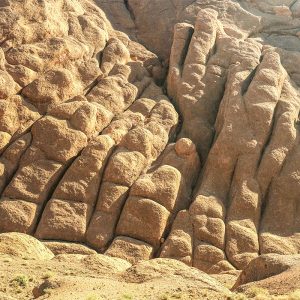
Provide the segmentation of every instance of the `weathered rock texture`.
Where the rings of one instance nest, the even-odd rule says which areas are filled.
[[[162,251],[162,255],[182,258],[183,254],[193,258],[193,265],[208,272],[216,272],[234,267],[242,269],[254,258],[263,253],[295,254],[299,252],[299,220],[297,211],[299,194],[298,162],[299,144],[298,138],[299,92],[297,84],[288,74],[292,72],[288,65],[284,68],[281,62],[291,54],[270,46],[263,45],[254,38],[239,38],[228,35],[215,10],[206,9],[199,12],[194,28],[184,22],[175,26],[174,40],[171,53],[168,86],[169,93],[174,99],[183,117],[183,125],[179,136],[189,137],[196,145],[205,164],[194,193],[195,198],[189,210],[181,213]]]
[[[17,233],[2,233],[0,236],[0,254],[4,255],[8,255],[25,259],[42,260],[50,260],[54,258],[54,254],[45,246],[43,244],[33,237],[25,234]]]
[[[173,38],[174,25],[178,23],[183,22],[193,25],[197,17],[198,12],[203,9],[210,8],[219,12],[218,19],[222,22],[225,32],[229,35],[239,38],[252,37],[259,38],[262,43],[269,44],[286,50],[295,51],[299,51],[300,44],[299,40],[300,8],[300,4],[299,0],[267,0],[263,1],[257,0],[169,0],[113,0],[113,7],[105,0],[96,0],[109,17],[115,27],[130,34],[141,42],[149,49],[164,59],[168,60]]]
[[[261,254],[273,253],[291,255],[300,253],[300,200],[299,96],[300,74],[297,66],[300,62],[299,1],[164,1],[160,0],[96,1],[56,1],[6,0],[0,6],[0,232],[16,231],[33,235],[42,240],[58,240],[85,244],[99,252],[136,262],[157,257],[174,258],[208,273],[242,269]],[[79,247],[53,245],[54,251],[74,253],[88,250]],[[136,41],[141,42],[157,54],[149,51]]]
[[[251,291],[255,285],[255,289],[260,289],[269,290],[271,294],[281,294],[288,293],[292,291],[296,291],[299,289],[300,267],[299,263],[300,257],[299,255],[286,255],[268,254],[266,255],[262,255],[253,260],[249,264],[242,272],[238,278],[233,288],[235,291],[244,292]]]
[[[142,247],[151,248],[151,258],[166,235],[178,210],[189,207],[192,189],[200,168],[199,158],[193,143],[187,139],[180,140],[175,144],[168,144],[174,139],[179,121],[177,112],[161,88],[156,83],[160,82],[163,69],[157,56],[131,40],[125,34],[114,31],[104,13],[91,1],[48,1],[42,2],[24,1],[6,1],[0,8],[3,23],[1,29],[1,111],[1,167],[0,232],[17,231],[34,235],[42,240],[57,240],[86,243],[102,253],[110,247],[111,254],[120,234]],[[132,215],[136,218],[136,222],[131,222]],[[192,174],[188,171],[192,167]]]

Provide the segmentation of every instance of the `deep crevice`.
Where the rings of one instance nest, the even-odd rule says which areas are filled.
[[[259,66],[258,64],[251,72],[248,76],[243,82],[241,88],[242,96],[243,96],[247,93],[250,86],[255,76]]]
[[[2,198],[3,197],[3,193],[6,188],[9,184],[16,174],[20,166],[20,164],[24,155],[25,155],[27,151],[30,147],[32,144],[32,137],[31,135],[31,139],[30,143],[24,151],[17,163],[15,169],[9,177],[7,178],[6,179],[3,187],[2,190],[0,188],[0,202]],[[25,134],[19,137],[20,138],[21,138],[25,136],[25,135],[29,133],[28,131],[27,133],[23,133]],[[5,151],[1,154],[3,155],[5,152]],[[1,157],[2,159],[2,156]]]
[[[135,20],[136,18],[132,9],[131,8],[129,3],[128,0],[124,0],[124,4],[127,10],[128,11],[133,22],[135,23]]]
[[[79,153],[63,166],[63,169],[59,172],[61,172],[58,177],[53,183],[53,184],[49,189],[48,195],[44,201],[43,202],[43,203],[38,204],[40,207],[39,215],[38,216],[34,227],[33,228],[33,236],[35,236],[37,228],[38,228],[39,224],[44,213],[45,208],[48,203],[52,198],[55,191],[62,180],[66,173],[74,162],[81,154],[84,149],[84,147]],[[26,199],[26,202],[30,202],[35,203],[37,202],[31,201],[27,201]],[[52,162],[58,163],[58,162],[51,160],[48,161],[54,161]]]

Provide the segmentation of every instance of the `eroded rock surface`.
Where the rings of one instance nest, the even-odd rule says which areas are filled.
[[[49,260],[55,257],[51,250],[44,245],[36,239],[28,235],[19,233],[2,233],[0,236],[0,254],[4,255],[8,255],[12,256],[26,259],[41,260]]]
[[[211,273],[229,270],[234,267],[242,270],[249,262],[260,254],[270,253],[287,254],[295,254],[299,252],[297,204],[298,200],[299,183],[296,178],[299,168],[297,164],[298,140],[299,87],[290,75],[291,70],[281,62],[293,54],[277,48],[265,45],[253,38],[239,38],[228,35],[215,10],[206,9],[199,12],[194,28],[189,24],[182,23],[175,26],[174,40],[172,48],[168,81],[168,91],[175,101],[183,118],[183,124],[179,137],[187,136],[195,143],[205,164],[194,192],[195,198],[188,211],[182,211],[177,217],[161,254],[164,257],[193,258],[192,265]]]
[[[242,292],[249,293],[254,286],[258,289],[263,289],[270,292],[270,294],[285,294],[299,290],[300,263],[300,255],[289,255],[267,254],[268,255],[263,255],[251,261],[247,267],[242,272],[238,278],[233,288],[237,291]]]
[[[136,263],[158,257],[175,259],[211,274],[244,269],[262,254],[297,255],[300,251],[300,237],[299,201],[300,197],[299,98],[300,73],[297,67],[300,61],[299,1],[217,1],[183,1],[142,0],[115,1],[93,0],[76,1],[62,0],[56,1],[6,0],[0,6],[0,233],[17,232],[30,234],[46,242],[55,253],[85,254],[99,252]]]
[[[110,253],[121,235],[126,237],[124,241],[137,240],[138,245],[149,245],[149,258],[158,250],[169,229],[178,210],[187,207],[191,199],[192,186],[197,178],[200,166],[199,159],[195,148],[190,140],[183,140],[173,144],[179,122],[178,114],[161,87],[156,84],[162,81],[163,68],[157,56],[123,34],[114,30],[102,10],[91,1],[75,2],[66,1],[37,3],[25,0],[20,2],[6,1],[0,8],[4,21],[1,36],[1,68],[3,75],[1,98],[1,167],[0,232],[16,231],[34,235],[40,239],[86,243],[102,253],[110,247]],[[62,247],[52,243],[53,249],[58,253],[81,252],[69,246]],[[182,178],[193,163],[193,171],[188,178]],[[137,223],[130,222],[131,214],[135,214]],[[7,26],[10,19],[15,19],[14,26]],[[157,224],[159,229],[153,233],[150,229]],[[147,183],[152,184],[152,190],[147,190]],[[143,231],[146,226],[150,227],[148,233]],[[139,233],[134,230],[135,226],[140,228]],[[132,255],[128,259],[139,260]],[[138,204],[134,213],[131,208]]]

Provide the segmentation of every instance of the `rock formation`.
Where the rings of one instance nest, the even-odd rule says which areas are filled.
[[[298,135],[299,91],[297,83],[289,75],[290,69],[288,65],[284,68],[281,62],[290,54],[286,51],[262,44],[253,38],[238,38],[228,35],[219,21],[216,11],[210,9],[200,10],[194,27],[183,22],[175,26],[174,41],[172,47],[168,80],[168,91],[176,103],[183,118],[183,124],[179,136],[189,137],[196,145],[205,164],[194,192],[195,198],[184,220],[175,224],[163,255],[169,252],[174,253],[172,246],[180,253],[176,239],[182,238],[193,244],[193,265],[207,272],[216,272],[234,268],[243,269],[254,258],[263,253],[294,254],[299,253],[297,233],[298,224],[297,208],[298,190],[297,171]],[[186,228],[190,222],[192,230]],[[182,244],[184,250],[187,246]]]
[[[56,254],[92,254],[96,252],[127,260],[133,264],[154,258],[175,259],[210,274],[244,270],[239,280],[244,284],[254,280],[246,279],[268,254],[293,256],[300,253],[300,146],[299,142],[300,78],[298,67],[300,60],[300,1],[253,1],[130,0],[126,1],[84,0],[35,1],[31,0],[0,0],[0,233],[17,232],[29,234],[43,241]],[[62,244],[57,241],[81,244]]]
[[[159,59],[140,45],[132,41],[124,34],[114,31],[103,12],[90,1],[74,3],[69,1],[34,3],[30,1],[8,2],[1,7],[1,12],[5,18],[15,18],[15,25],[3,27],[1,64],[4,80],[1,85],[2,110],[1,131],[3,137],[1,147],[1,173],[0,232],[17,231],[32,234],[40,238],[84,242],[103,252],[114,238],[117,225],[130,188],[140,176],[150,168],[174,137],[178,123],[178,114],[160,87],[156,85],[158,69],[162,69]],[[181,172],[175,167],[170,171],[161,171],[167,174],[176,172],[171,211],[177,202],[181,202],[178,193]],[[159,247],[160,239],[168,227],[165,223],[154,245]],[[195,148],[192,154],[197,165],[197,156]],[[190,199],[185,193],[185,206]],[[141,226],[146,225],[147,220],[141,220]],[[50,13],[55,9],[57,13]],[[191,181],[184,184],[191,185]]]

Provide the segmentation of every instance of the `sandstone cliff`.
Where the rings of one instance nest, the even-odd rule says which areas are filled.
[[[300,143],[299,135],[300,83],[300,1],[253,1],[130,0],[126,1],[54,0],[0,0],[0,233],[17,232],[29,234],[41,240],[48,240],[57,253],[86,251],[78,244],[77,250],[52,244],[53,240],[84,244],[103,254],[128,260],[133,263],[154,258],[172,258],[210,274],[244,270],[264,254],[297,255],[300,251]]]

